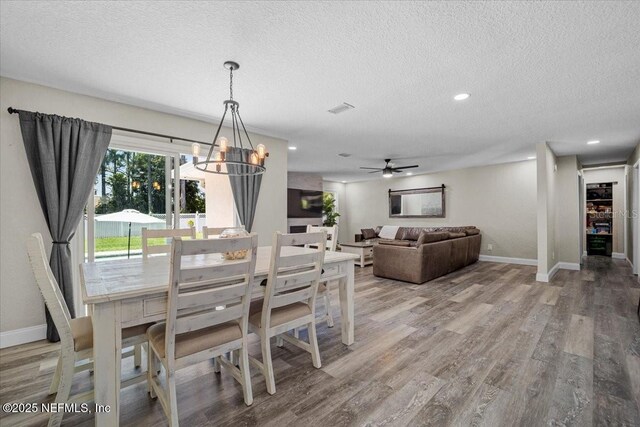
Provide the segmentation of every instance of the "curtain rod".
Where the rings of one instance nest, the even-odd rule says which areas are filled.
[[[151,132],[133,129],[116,126],[108,125],[115,130],[151,136],[165,138],[172,140],[176,140],[207,145],[212,145],[212,143],[195,140],[179,137],[162,134]],[[21,111],[27,112],[29,111],[23,110],[19,110],[12,107],[9,107],[7,111],[11,114],[15,114]]]

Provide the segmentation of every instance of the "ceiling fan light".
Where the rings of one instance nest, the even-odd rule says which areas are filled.
[[[385,170],[384,172],[383,170],[383,175],[381,175],[385,178],[389,178],[393,176],[393,174],[391,170]]]

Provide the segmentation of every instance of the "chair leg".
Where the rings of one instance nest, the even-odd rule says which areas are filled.
[[[213,357],[213,361],[214,367],[213,365],[214,373],[220,373],[221,371],[220,366],[220,362],[218,361],[218,357],[225,357],[223,356]]]
[[[317,338],[315,322],[313,322],[308,324],[308,333],[309,343],[311,347],[311,352],[313,364],[314,368],[321,368],[321,363],[318,343]]]
[[[280,348],[284,347],[284,341],[280,335],[279,335],[277,336],[276,337],[276,346]]]
[[[50,384],[49,395],[51,395],[57,393],[59,384],[60,382],[60,378],[62,366],[62,359],[61,354],[58,359],[58,360],[52,381],[51,386]]]
[[[243,346],[240,352],[240,367],[242,382],[242,386],[245,404],[249,406],[253,403],[253,399],[251,377],[248,354],[248,344],[246,338],[243,342]]]
[[[275,383],[272,360],[271,355],[270,342],[270,338],[266,336],[261,336],[262,355],[264,368],[263,370],[263,374],[265,378],[267,392],[272,395],[276,392]]]
[[[134,365],[136,369],[141,367],[142,363],[142,349],[140,344],[138,344],[134,346]]]
[[[157,368],[155,352],[148,348],[147,355],[147,381],[148,391],[152,399],[156,399],[157,397],[153,384],[156,378],[154,378],[157,374],[158,369]]]
[[[325,307],[327,324],[329,328],[333,328],[334,326],[334,322],[331,311],[330,296],[329,290],[328,287],[328,282],[327,284],[327,289],[325,293],[324,294],[324,305]]]
[[[293,336],[297,339],[299,339],[299,328],[295,328],[293,331]]]
[[[175,372],[167,372],[167,393],[169,409],[170,414],[169,412],[168,416],[169,420],[169,425],[173,427],[177,427],[179,425],[178,420],[177,400],[175,378]]]
[[[75,370],[75,356],[72,354],[65,358],[61,355],[62,364],[61,365],[60,376],[57,394],[55,400],[56,403],[64,403],[68,402],[74,374]],[[48,425],[50,427],[56,427],[61,424],[64,413],[63,412],[51,413]]]

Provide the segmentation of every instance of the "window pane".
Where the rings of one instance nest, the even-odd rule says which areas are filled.
[[[94,201],[95,211],[95,250],[96,260],[127,257],[128,253],[132,256],[141,256],[141,230],[143,226],[152,229],[166,228],[167,220],[165,199],[167,180],[165,169],[165,156],[113,149],[109,149],[96,177],[96,185]],[[164,239],[160,240],[151,244],[162,244]]]

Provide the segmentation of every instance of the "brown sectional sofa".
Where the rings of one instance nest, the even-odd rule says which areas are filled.
[[[420,284],[452,272],[478,261],[481,245],[481,235],[479,229],[473,226],[463,227],[399,227],[395,240],[373,239],[377,243],[373,249],[373,272],[375,276],[410,282]]]

